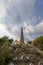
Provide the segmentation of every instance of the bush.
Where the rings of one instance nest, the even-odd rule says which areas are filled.
[[[41,36],[39,37],[33,41],[33,45],[43,51],[43,36]]]

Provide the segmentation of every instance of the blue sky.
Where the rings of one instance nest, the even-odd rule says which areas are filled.
[[[43,35],[43,0],[0,0],[0,37],[4,36],[5,35],[6,35],[13,38],[15,41],[16,39],[19,40],[20,32],[21,27],[23,27],[24,34],[25,40],[33,40],[39,36]]]

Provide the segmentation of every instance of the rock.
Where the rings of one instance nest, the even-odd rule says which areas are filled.
[[[34,63],[39,61],[39,57],[38,57],[33,54],[31,55],[29,60]]]
[[[23,56],[22,54],[21,59],[23,59],[24,55]]]
[[[7,65],[14,65],[13,62],[11,62]]]
[[[28,64],[31,65],[35,65],[32,63]]]
[[[14,51],[15,56],[14,59],[13,59],[15,64],[13,65],[17,64],[15,65],[43,65],[43,61],[42,58],[43,60],[42,56],[40,56],[37,52],[36,54],[36,50],[32,47],[33,48],[29,48],[26,46],[22,47],[19,47],[21,48],[17,47],[15,48]]]
[[[42,60],[40,61],[39,61],[38,65],[43,65],[43,60]]]

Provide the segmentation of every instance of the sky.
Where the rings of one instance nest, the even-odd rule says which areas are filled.
[[[21,27],[23,27],[24,37],[26,41],[31,40],[33,40],[38,37],[43,35],[43,0],[0,0],[0,37],[4,36],[5,35],[6,35],[14,39],[15,41],[16,39],[19,40],[20,38],[20,31]]]

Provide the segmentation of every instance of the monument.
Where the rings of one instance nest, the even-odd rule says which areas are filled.
[[[21,27],[20,39],[20,44],[24,44],[24,37],[23,32],[23,28]]]

